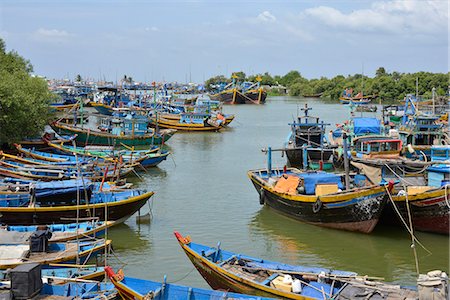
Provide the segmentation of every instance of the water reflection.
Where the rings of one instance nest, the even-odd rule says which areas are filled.
[[[253,217],[249,223],[251,233],[265,240],[265,246],[268,252],[277,252],[273,255],[281,257],[287,262],[298,264],[313,265],[353,271],[363,274],[383,277],[387,280],[395,282],[413,284],[416,280],[414,257],[410,245],[410,237],[400,228],[379,228],[369,235],[328,229],[302,223],[279,214],[269,208],[264,207]],[[448,270],[448,257],[444,254],[448,252],[448,244],[446,247],[446,238],[428,234],[422,234],[418,237],[432,250],[433,255],[428,255],[423,249],[418,249],[422,273],[433,269],[441,269]]]

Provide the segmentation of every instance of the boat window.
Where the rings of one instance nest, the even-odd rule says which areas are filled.
[[[363,143],[362,145],[362,149],[361,149],[363,153],[365,153],[369,151],[369,144]]]
[[[399,146],[398,142],[389,142],[388,145],[388,149],[386,150],[394,151],[399,150],[398,147]]]
[[[380,150],[380,144],[378,143],[372,143],[370,149],[372,152],[379,152]]]

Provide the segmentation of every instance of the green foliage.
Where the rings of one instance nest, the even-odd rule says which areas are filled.
[[[214,77],[213,77],[209,79],[205,82],[205,88],[208,90],[212,90],[212,85],[218,84],[221,83],[230,83],[231,81],[232,80],[227,78],[223,75],[219,75]]]
[[[76,82],[81,82],[82,80],[82,78],[80,74],[78,74],[75,79]]]
[[[274,86],[279,84],[288,88],[290,96],[298,96],[322,94],[322,97],[333,99],[338,99],[346,88],[352,88],[355,94],[361,91],[366,95],[377,94],[382,101],[391,101],[403,99],[406,94],[416,94],[416,81],[418,78],[418,94],[422,95],[426,98],[431,97],[432,89],[435,86],[437,95],[445,95],[448,90],[450,73],[445,74],[441,73],[420,72],[414,73],[404,73],[396,72],[388,73],[384,67],[379,67],[376,71],[375,77],[371,78],[362,74],[347,75],[349,76],[338,75],[330,79],[325,77],[309,80],[303,77],[299,71],[293,70],[282,76],[278,75],[272,76],[267,72],[263,74],[252,75],[247,78],[248,81],[255,82],[258,75],[262,78],[261,84]],[[217,76],[210,79],[206,82],[207,88],[210,87],[208,83],[227,82],[223,76]],[[239,74],[239,79],[246,75],[242,72],[232,74]],[[270,94],[278,94],[275,90]]]
[[[232,78],[236,78],[236,80],[240,82],[245,81],[246,77],[246,74],[244,72],[240,71],[238,72],[233,72],[232,74]]]
[[[49,109],[49,104],[53,96],[48,89],[47,82],[41,78],[31,76],[32,68],[30,62],[26,60],[13,51],[6,53],[4,41],[0,38],[0,140],[0,145],[19,141],[26,137],[32,137],[41,133],[44,127],[48,122],[51,116]]]

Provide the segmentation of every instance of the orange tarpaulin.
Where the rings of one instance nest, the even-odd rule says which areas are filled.
[[[274,191],[280,193],[285,193],[293,195],[297,194],[296,190],[300,181],[300,178],[296,176],[287,176],[285,175],[279,179],[274,188]]]

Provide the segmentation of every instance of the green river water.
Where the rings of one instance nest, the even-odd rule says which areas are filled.
[[[349,111],[345,106],[316,99],[285,97],[272,97],[263,105],[225,106],[224,112],[237,115],[229,128],[217,133],[178,133],[166,144],[173,155],[158,166],[140,174],[144,179],[131,178],[138,187],[157,192],[152,199],[153,218],[149,224],[137,224],[134,216],[124,223],[109,230],[108,237],[113,240],[114,256],[108,260],[116,269],[122,266],[126,275],[146,279],[161,281],[166,274],[169,282],[207,288],[207,284],[194,268],[179,246],[173,234],[174,229],[185,235],[190,235],[194,242],[215,246],[219,240],[223,249],[285,263],[324,267],[352,271],[367,275],[384,277],[388,281],[411,285],[415,283],[416,276],[415,263],[410,237],[405,229],[379,226],[369,235],[322,228],[302,223],[288,218],[269,208],[260,206],[258,195],[246,174],[248,170],[266,166],[266,157],[260,150],[266,146],[281,147],[290,129],[289,124],[306,102],[313,109],[310,113],[333,125],[349,118]],[[430,252],[417,248],[419,265],[421,273],[436,269],[449,271],[449,237],[419,232],[415,235]],[[273,166],[283,166],[286,160],[278,153],[274,153]],[[149,208],[144,206],[141,213],[146,213]]]

